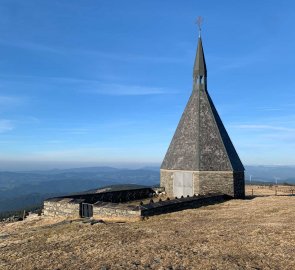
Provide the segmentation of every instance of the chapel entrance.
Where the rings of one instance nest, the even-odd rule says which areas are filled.
[[[82,203],[81,206],[81,217],[85,217],[88,218],[93,217],[93,205],[91,204],[86,203]]]
[[[175,173],[174,171],[173,188],[173,192],[174,196],[179,198],[182,196],[186,197],[187,195],[192,196],[194,195],[193,190],[193,174],[192,172],[188,172],[176,171]]]

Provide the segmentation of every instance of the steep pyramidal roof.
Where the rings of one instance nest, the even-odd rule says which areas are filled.
[[[193,91],[187,104],[162,164],[160,169],[177,170],[200,171],[244,171],[244,168],[213,103],[207,90],[207,72],[201,37],[198,41],[198,47],[193,72],[193,76],[194,82]]]

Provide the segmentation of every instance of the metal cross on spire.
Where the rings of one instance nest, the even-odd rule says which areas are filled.
[[[201,27],[203,22],[203,18],[204,17],[198,16],[196,22],[197,26],[198,24],[199,33],[199,37],[201,37]]]

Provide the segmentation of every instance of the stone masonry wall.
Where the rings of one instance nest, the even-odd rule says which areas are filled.
[[[234,197],[239,198],[244,198],[245,196],[245,181],[244,172],[234,172]]]
[[[236,198],[244,198],[245,194],[244,172],[222,171],[193,171],[194,194],[198,194],[221,193],[226,194],[232,196]],[[160,185],[165,188],[165,191],[169,197],[174,197],[173,190],[173,176],[174,170],[165,170],[161,169],[160,174]]]
[[[193,178],[194,190],[194,194],[200,194],[200,181],[199,172],[193,172]]]
[[[216,171],[212,172],[208,171],[199,171],[200,185],[200,194],[214,193],[218,192],[232,196],[236,198],[244,198],[245,194],[244,172],[221,171]]]
[[[218,192],[232,196],[234,196],[233,172],[231,171],[200,171],[199,173],[200,185],[200,194],[203,194],[214,193]]]
[[[43,212],[44,216],[56,217],[57,216],[71,218],[79,218],[80,216],[80,208],[79,203],[71,203],[69,202],[73,199],[69,198],[67,198],[57,201],[49,201],[51,200],[44,201],[44,205]]]
[[[165,191],[168,197],[173,197],[173,171],[171,170],[165,170],[161,169],[160,172],[160,186],[165,188]]]
[[[97,219],[139,219],[142,213],[138,210],[134,210],[118,206],[116,208],[115,204],[114,206],[109,205],[99,206],[94,205],[93,210],[93,217]]]

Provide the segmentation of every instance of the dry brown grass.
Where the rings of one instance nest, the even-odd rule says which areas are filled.
[[[153,217],[143,221],[122,224],[114,223],[89,225],[77,222],[67,223],[57,223],[61,220],[49,220],[45,218],[0,226],[0,269],[126,269],[295,269],[295,228],[294,224],[295,216],[295,196],[260,196],[247,200],[233,200],[219,204]],[[267,195],[268,190],[264,190],[256,188],[254,194]]]
[[[254,196],[264,196],[275,195],[277,194],[278,196],[283,195],[291,195],[293,189],[293,195],[295,195],[295,186],[279,185],[276,186],[276,185],[271,186],[267,185],[260,186],[258,185],[247,185],[246,188],[246,194],[250,196],[252,195],[252,189],[253,191]]]

